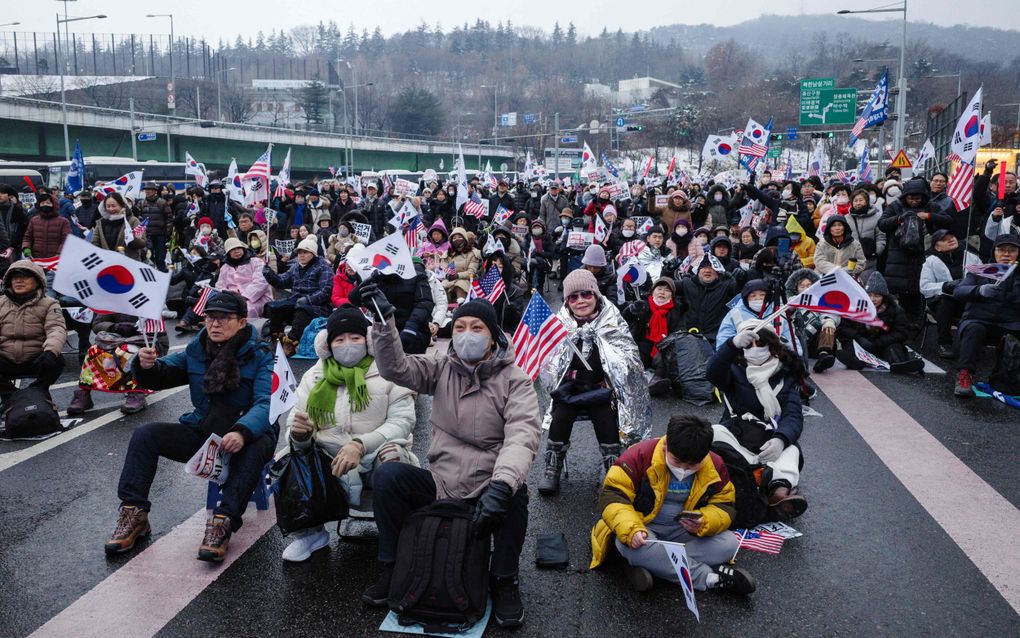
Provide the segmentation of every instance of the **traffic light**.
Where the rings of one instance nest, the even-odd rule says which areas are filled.
[[[835,133],[831,131],[825,132],[811,132],[811,139],[828,138],[834,138]]]
[[[775,141],[782,141],[785,134],[781,133],[774,133],[770,135],[770,140]]]
[[[644,126],[642,125],[630,125],[626,126],[626,131],[631,132],[639,132],[644,130]]]

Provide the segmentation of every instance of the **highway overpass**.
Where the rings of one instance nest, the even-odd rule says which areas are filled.
[[[342,166],[345,146],[352,145],[355,171],[387,169],[419,170],[439,169],[441,159],[446,170],[452,169],[458,145],[440,140],[354,136],[327,133],[219,122],[213,123],[190,119],[135,112],[134,117],[135,132],[155,133],[155,140],[136,143],[138,160],[184,161],[186,151],[210,168],[227,166],[234,157],[243,170],[264,151],[268,143],[274,143],[274,165],[281,165],[288,148],[292,149],[292,170],[323,172],[331,165]],[[58,102],[12,97],[0,97],[0,158],[37,161],[62,161],[64,157],[61,107]],[[68,104],[67,117],[72,148],[77,138],[85,155],[132,157],[132,114],[126,111]],[[504,146],[464,144],[466,168],[482,168],[488,160],[497,171],[504,162],[512,171],[514,166],[512,148]],[[168,157],[166,134],[170,132],[170,152]]]

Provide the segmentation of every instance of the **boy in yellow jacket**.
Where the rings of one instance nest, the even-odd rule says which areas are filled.
[[[593,558],[590,567],[595,568],[603,563],[612,541],[626,562],[626,575],[637,592],[652,588],[653,576],[678,584],[677,576],[663,546],[649,541],[660,540],[685,544],[694,587],[698,590],[715,589],[748,595],[755,590],[754,580],[745,570],[731,567],[727,564],[736,552],[740,540],[728,529],[735,514],[735,491],[722,460],[711,451],[712,427],[707,421],[692,415],[674,415],[668,424],[666,437],[644,441],[629,448],[608,471],[599,498],[601,516],[591,533]]]

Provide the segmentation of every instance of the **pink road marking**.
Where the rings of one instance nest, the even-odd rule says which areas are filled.
[[[1020,511],[983,480],[900,407],[857,371],[831,371],[811,377],[879,457],[1015,610],[1020,614],[1020,545],[1009,541],[1020,527]]]
[[[73,636],[102,638],[126,635],[137,637],[154,635],[180,612],[275,524],[275,509],[256,511],[252,502],[244,518],[245,525],[232,536],[226,557],[219,565],[198,561],[196,557],[209,513],[204,508],[145,549],[127,563],[38,629],[32,636],[47,637]],[[97,539],[96,550],[101,551],[101,539]],[[159,524],[158,511],[154,523]]]

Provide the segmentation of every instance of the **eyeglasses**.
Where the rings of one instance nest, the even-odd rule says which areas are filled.
[[[582,291],[575,293],[573,293],[567,296],[567,301],[572,303],[580,299],[587,300],[591,300],[595,295],[594,291]]]
[[[232,314],[226,315],[211,315],[207,314],[205,318],[205,322],[209,324],[218,325],[226,324],[231,320],[236,318],[237,316]]]

